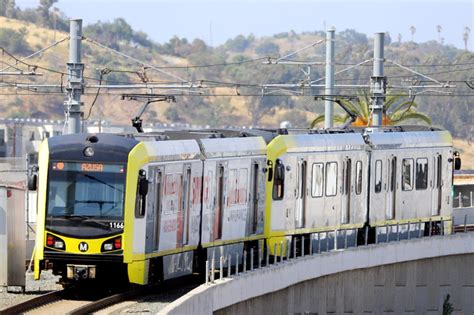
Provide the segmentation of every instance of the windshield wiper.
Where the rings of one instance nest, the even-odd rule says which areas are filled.
[[[111,230],[110,226],[107,224],[103,222],[97,220],[89,216],[79,215],[65,215],[64,217],[69,220],[72,219],[79,219],[82,221],[80,222],[86,223],[90,225],[92,225],[103,228],[108,228],[106,229]]]

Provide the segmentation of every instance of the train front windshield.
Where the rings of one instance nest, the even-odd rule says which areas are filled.
[[[58,232],[75,230],[76,235],[86,234],[91,235],[109,234],[107,232],[123,227],[125,180],[125,170],[123,165],[94,163],[68,162],[51,162],[48,177],[48,193],[46,227]]]

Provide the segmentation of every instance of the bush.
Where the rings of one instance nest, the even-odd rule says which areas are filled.
[[[260,55],[277,55],[279,52],[279,46],[272,42],[268,41],[261,44],[256,47],[255,52]]]
[[[16,31],[12,29],[6,28],[0,28],[0,46],[6,49],[9,53],[16,54],[22,54],[24,55],[32,52],[31,51],[30,48],[25,39],[25,33]]]

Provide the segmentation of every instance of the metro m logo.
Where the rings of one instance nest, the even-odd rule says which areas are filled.
[[[86,242],[83,242],[79,243],[78,247],[79,251],[84,252],[88,251],[88,244]]]

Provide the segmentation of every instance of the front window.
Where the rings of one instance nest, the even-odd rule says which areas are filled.
[[[49,171],[49,178],[47,208],[47,228],[59,232],[78,236],[83,235],[98,236],[112,233],[123,227],[123,219],[125,180],[125,169],[123,165],[113,164],[62,162],[52,162]]]

